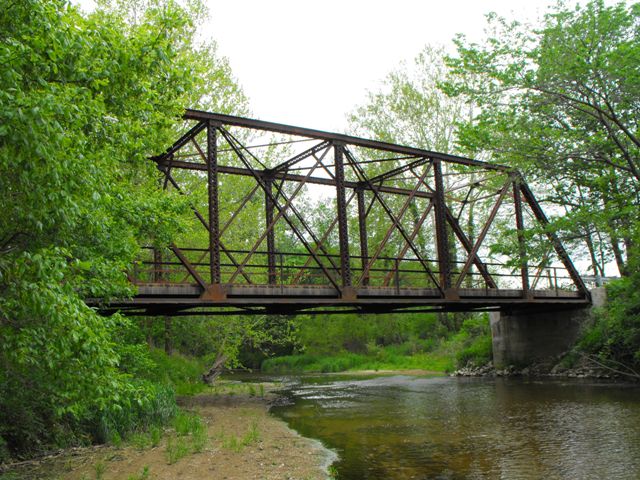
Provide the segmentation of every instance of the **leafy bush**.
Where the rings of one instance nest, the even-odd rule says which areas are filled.
[[[150,356],[154,363],[154,368],[148,373],[146,378],[172,387],[177,395],[193,395],[204,391],[207,387],[202,380],[202,374],[205,369],[205,361],[189,357],[178,354],[168,355],[162,350],[158,349],[151,349]]]
[[[635,272],[628,277],[610,282],[607,286],[607,304],[595,313],[594,324],[585,331],[577,347],[578,351],[598,356],[601,361],[615,368],[624,370],[628,373],[640,374],[640,272]]]
[[[470,364],[476,366],[481,366],[486,364],[492,360],[492,339],[490,335],[482,335],[474,338],[469,345],[465,347],[456,355],[457,365],[459,368]]]
[[[476,366],[484,365],[492,360],[492,339],[489,321],[487,315],[477,315],[465,319],[459,332],[453,337],[452,342],[458,344],[456,356],[456,364],[458,368],[466,366],[470,364]]]
[[[125,2],[106,2],[87,15],[64,0],[3,2],[0,19],[3,40],[0,56],[3,72],[0,76],[0,189],[4,194],[0,214],[0,430],[0,450],[23,456],[52,447],[86,443],[95,438],[118,438],[134,426],[168,418],[175,409],[172,391],[145,381],[134,381],[132,376],[146,376],[152,367],[135,341],[117,336],[121,321],[120,316],[102,317],[84,303],[86,298],[123,298],[133,293],[125,273],[139,253],[140,244],[166,245],[184,229],[188,201],[157,188],[154,165],[146,157],[172,141],[184,106],[206,101],[211,109],[218,101],[222,110],[243,109],[247,102],[231,77],[227,64],[216,57],[214,48],[195,41],[195,23],[202,5],[195,1],[184,7],[177,2],[163,2],[136,11]]]

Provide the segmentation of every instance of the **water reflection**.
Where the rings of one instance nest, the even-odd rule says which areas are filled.
[[[338,451],[340,459],[336,466],[340,479],[471,479],[492,478],[515,479],[640,479],[640,388],[592,383],[470,379],[395,376],[364,379],[329,377],[308,377],[284,392],[292,401],[291,405],[273,409],[275,413],[304,435],[317,438]]]

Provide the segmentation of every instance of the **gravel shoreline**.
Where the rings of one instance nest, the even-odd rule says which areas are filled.
[[[469,365],[453,372],[450,376],[457,377],[515,377],[570,378],[583,378],[622,381],[631,381],[630,377],[616,373],[604,368],[595,368],[591,366],[579,366],[572,368],[564,368],[559,365],[551,366],[548,364],[535,364],[522,368],[518,368],[515,366],[510,366],[500,369],[496,369],[491,362],[482,366]]]

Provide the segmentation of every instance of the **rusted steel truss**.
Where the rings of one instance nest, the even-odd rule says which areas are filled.
[[[162,174],[164,188],[188,196],[202,231],[162,249],[143,249],[144,255],[128,275],[138,288],[136,297],[99,306],[106,311],[118,310],[130,315],[251,314],[344,313],[492,310],[523,307],[574,307],[589,304],[589,293],[558,236],[547,228],[549,222],[532,192],[518,172],[503,165],[362,138],[188,109],[184,116],[189,128],[165,153],[152,158]],[[547,246],[541,259],[536,256],[541,244]]]

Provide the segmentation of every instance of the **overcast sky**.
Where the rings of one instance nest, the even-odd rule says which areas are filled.
[[[249,98],[253,116],[261,119],[332,131],[343,131],[346,126],[346,114],[365,100],[367,90],[376,90],[387,73],[399,67],[402,61],[411,61],[426,44],[450,47],[455,33],[464,33],[471,38],[480,39],[486,24],[484,15],[491,11],[521,20],[533,20],[542,15],[556,0],[459,0],[439,1],[397,0],[377,1],[325,0],[312,2],[299,0],[259,0],[227,1],[209,0],[210,19],[203,28],[202,36],[217,41],[220,53],[228,58],[234,73]],[[93,7],[92,0],[73,0],[87,10]]]
[[[327,130],[343,130],[346,125],[346,114],[366,99],[366,90],[376,90],[388,72],[397,68],[402,60],[411,61],[425,45],[450,45],[455,33],[462,32],[476,37],[482,34],[485,13],[492,11],[508,14],[516,7],[518,16],[525,18],[545,9],[548,1],[478,0],[422,1],[406,0],[369,1],[327,0],[312,2],[282,0],[276,1],[211,2],[211,18],[204,34],[217,41],[221,53],[229,59],[234,72],[249,97],[254,115],[262,119]]]

